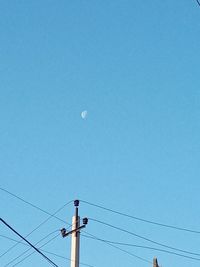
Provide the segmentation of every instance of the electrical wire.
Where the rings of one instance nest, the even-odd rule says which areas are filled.
[[[12,196],[29,205],[38,210],[39,210],[44,213],[50,215],[50,216],[55,218],[62,222],[66,223],[66,222],[58,217],[53,215],[54,214],[51,214],[43,209],[22,198],[11,192],[5,189],[0,187],[0,190],[7,193],[8,194]],[[106,243],[110,246],[114,247],[119,250],[124,252],[125,253],[142,260],[146,262],[151,263],[151,262],[145,259],[134,254],[120,248],[112,244]],[[16,264],[11,267],[13,267],[17,265],[17,264],[21,262],[21,261]],[[68,223],[67,223],[68,225],[70,224]],[[72,202],[71,200],[70,203]]]
[[[49,252],[45,250],[41,250],[47,253],[57,257],[60,258],[67,260],[71,262],[74,261],[68,258],[60,255],[59,255],[55,253]],[[84,266],[91,267],[95,267],[95,266],[81,262],[79,262],[79,264]]]
[[[26,238],[31,235],[31,234],[37,230],[48,221],[53,217],[60,211],[65,207],[71,203],[73,201],[70,201],[68,202],[57,210],[41,223],[35,228],[24,237]],[[19,243],[17,243],[12,246],[8,249],[2,254],[1,253],[0,258],[7,254],[9,252],[17,246],[19,246],[17,245],[21,242],[19,240]],[[26,201],[26,203],[30,203],[28,202]]]
[[[196,0],[197,3],[200,7],[200,1],[198,0]]]
[[[53,266],[58,267],[58,265],[56,264],[50,259],[39,250],[31,243],[25,238],[20,234],[5,221],[1,218],[0,217],[0,221],[12,231],[27,243],[36,251],[45,259]]]
[[[79,200],[83,203],[87,204],[91,206],[96,207],[103,210],[108,211],[115,214],[127,217],[135,220],[142,221],[142,222],[152,224],[158,226],[169,228],[176,230],[188,232],[198,234],[200,234],[200,231],[187,228],[179,227],[167,224],[164,224],[159,222],[153,221],[138,217],[128,214],[118,211],[112,209],[96,204],[83,200]]]
[[[55,218],[60,221],[65,223],[67,222],[58,217],[50,213],[36,205],[15,194],[1,187],[0,186],[0,190],[14,197],[23,202],[36,209],[50,216]],[[73,202],[72,200],[70,201],[65,205],[69,205],[68,204]]]
[[[57,254],[53,252],[52,252],[42,249],[39,250],[46,253],[57,257],[68,261],[72,261],[71,259],[61,255]],[[18,243],[18,242],[20,241],[0,234],[0,238],[1,237],[8,240]],[[93,267],[95,266],[88,264],[81,262],[79,264],[84,266]],[[22,244],[26,246],[30,246],[29,245],[23,242],[20,242]],[[57,234],[56,237],[58,236]]]
[[[96,219],[90,218],[89,217],[90,221],[98,222],[96,223],[102,224],[104,225],[120,231],[123,232],[124,232],[131,235],[141,239],[157,245],[170,249],[184,253],[197,256],[200,256],[200,254],[199,253],[195,253],[185,250],[177,248],[170,246],[164,244],[153,240],[137,234],[133,232],[127,230],[110,224]]]
[[[106,241],[107,240],[98,240],[120,251],[125,253],[126,254],[127,254],[142,261],[147,263],[152,264],[152,262],[151,261],[139,256],[136,256],[138,255],[132,253],[117,246],[111,243]],[[86,233],[90,236],[94,238],[98,239],[96,236],[90,233],[83,231],[82,232]]]
[[[34,250],[33,252],[29,254],[21,260],[16,263],[10,267],[14,267],[16,266],[28,258],[36,252]],[[39,247],[39,251],[40,249],[42,252],[41,248],[45,246],[60,235],[59,233],[58,235],[57,235],[45,243]],[[84,265],[90,267],[94,267],[94,266],[84,263],[80,262],[81,265]],[[74,261],[73,260],[66,258],[64,258],[70,261]],[[38,243],[44,239],[43,237],[43,239],[38,242]],[[55,253],[51,253],[49,254],[53,254]],[[76,224],[76,223],[77,222],[73,223]],[[67,230],[69,228],[68,226]],[[45,251],[43,249],[44,253]],[[4,267],[6,267],[5,265]]]
[[[13,265],[11,266],[13,267],[19,264],[28,258],[36,252],[34,250],[33,252],[29,254],[25,257]],[[43,247],[58,237],[60,234],[58,234],[52,238],[38,248],[38,249],[40,252],[42,247]]]
[[[24,255],[33,248],[31,247],[27,244],[29,247],[29,248],[13,259],[7,263],[4,267],[7,267],[8,266],[15,261]],[[50,233],[41,239],[36,243],[33,245],[35,246],[39,244],[41,242],[47,238],[51,235],[55,233],[55,232],[59,232],[58,231],[57,229],[56,231],[54,231]],[[58,236],[57,234],[56,236]]]
[[[6,267],[12,263],[25,254],[29,251],[30,251],[31,248],[30,248],[26,250],[12,260],[5,265],[4,267]],[[34,245],[36,246],[37,245],[51,235],[56,232],[60,231],[61,230],[58,230],[54,231],[47,235],[41,239],[36,243]],[[67,229],[72,226],[71,224]],[[49,243],[49,241],[46,243],[45,244],[45,245]],[[59,235],[61,235],[59,234],[57,235],[55,236],[57,237]],[[54,240],[54,238],[50,240],[50,241],[53,240]],[[30,255],[32,255],[31,253]]]
[[[133,247],[145,249],[157,251],[167,253],[171,255],[175,255],[181,257],[198,261],[200,261],[200,258],[196,258],[194,257],[188,256],[174,252],[166,250],[153,247],[147,246],[138,245],[134,244],[119,242],[107,240],[95,237],[94,237],[87,235],[82,234],[81,236],[95,240],[99,241],[106,242],[113,244],[125,246],[129,247]]]

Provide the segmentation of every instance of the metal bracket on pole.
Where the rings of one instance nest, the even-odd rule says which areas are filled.
[[[85,228],[86,226],[87,225],[83,225],[81,226],[76,229],[72,230],[68,232],[67,232],[65,228],[63,228],[59,231],[61,231],[61,234],[63,238],[71,234],[80,230],[81,229]]]

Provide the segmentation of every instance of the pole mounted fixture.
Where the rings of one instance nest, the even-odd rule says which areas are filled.
[[[79,200],[74,200],[74,206],[77,207],[79,206]]]
[[[88,218],[84,217],[86,218],[83,218],[83,225],[87,225],[88,223]]]
[[[71,267],[79,267],[79,259],[80,241],[80,230],[84,228],[85,228],[88,223],[88,218],[83,218],[82,223],[84,224],[80,225],[80,218],[78,214],[79,200],[75,200],[74,202],[75,210],[75,214],[72,218],[72,229],[69,231],[68,231],[64,228],[61,229],[61,234],[63,238],[67,236],[71,235]]]
[[[62,237],[65,237],[75,232],[80,232],[78,231],[86,227],[86,225],[84,224],[80,226],[79,227],[68,232],[67,232],[65,228],[63,228],[60,230],[61,232]]]

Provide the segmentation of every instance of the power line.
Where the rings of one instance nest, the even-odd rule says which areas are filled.
[[[199,0],[196,0],[197,3],[200,7],[200,3]]]
[[[24,237],[26,238],[31,235],[31,234],[37,230],[48,221],[53,217],[56,215],[54,214],[56,214],[69,204],[72,202],[70,201],[57,210],[46,219],[35,228]],[[19,240],[19,243],[17,243],[9,248],[9,249],[2,254],[1,253],[0,258],[7,254],[9,252],[17,246],[20,242]],[[28,203],[30,202],[25,201]]]
[[[33,254],[36,252],[34,251],[22,259],[18,262],[11,266],[13,267],[19,264],[24,261],[24,260],[28,258]],[[52,241],[60,235],[58,234],[52,238],[45,243],[41,246],[38,248],[41,252],[41,250],[40,249]]]
[[[133,244],[121,242],[112,241],[103,239],[82,234],[82,236],[88,238],[99,241],[111,243],[109,244],[123,245],[121,246],[133,247],[145,249],[157,251],[167,253],[172,255],[176,255],[177,256],[186,258],[198,261],[200,261],[200,258],[197,258],[185,255],[170,251],[166,250],[153,247],[147,246],[145,246]]]
[[[58,217],[50,213],[36,205],[32,203],[17,195],[1,187],[0,186],[0,190],[14,197],[23,202],[36,209],[50,216],[55,218],[60,221],[65,223],[67,222]],[[72,202],[73,202],[72,200],[70,201],[65,205],[67,205]],[[71,224],[66,223],[69,225]]]
[[[93,221],[104,225],[112,228],[126,233],[141,239],[157,245],[170,249],[184,253],[197,256],[200,256],[200,254],[198,253],[194,253],[186,250],[180,249],[170,246],[164,244],[153,240],[137,234],[133,232],[127,230],[110,224],[96,219],[90,218],[89,217],[90,221]]]
[[[32,248],[30,248],[26,250],[12,260],[5,265],[4,267],[6,267],[22,256]],[[50,233],[41,239],[36,243],[34,245],[36,246],[37,245],[48,237],[52,234],[61,230],[57,230],[55,231],[54,231]],[[58,236],[59,236],[59,234],[57,235],[53,238],[48,241],[43,245],[40,247],[42,247],[47,244],[53,240]],[[19,263],[26,259],[27,257],[25,257],[25,258],[20,261]],[[31,256],[33,253],[31,253],[28,257]],[[68,229],[70,226],[67,228]],[[13,266],[15,266],[14,264]]]
[[[179,227],[167,224],[164,224],[159,222],[153,221],[138,217],[128,214],[118,211],[112,209],[96,204],[83,200],[80,200],[81,202],[89,205],[92,206],[96,207],[103,210],[109,211],[109,212],[123,216],[136,220],[151,224],[163,227],[170,228],[176,230],[188,232],[198,234],[200,234],[200,231],[195,230],[187,228]]]
[[[63,220],[53,214],[51,214],[43,209],[22,198],[15,194],[5,189],[0,187],[0,191],[1,190],[12,196],[29,205],[36,209],[41,211],[46,214],[50,215],[50,217],[53,217],[65,223],[67,222]],[[125,253],[142,260],[145,261],[149,263],[151,263],[151,262],[145,259],[134,254],[122,249],[111,244],[107,243],[110,246],[114,247],[119,250],[123,251]],[[16,266],[19,263],[23,261],[24,259],[14,265],[12,266]],[[73,201],[71,201],[66,204],[66,205],[72,202]],[[30,256],[31,254],[26,257],[26,258]],[[67,224],[71,226],[68,222]]]
[[[41,250],[47,253],[55,256],[69,261],[71,262],[72,260],[66,257],[59,255],[55,253],[49,252],[45,250]],[[78,264],[89,267],[95,267],[92,265],[81,262],[78,262],[80,263]]]
[[[8,266],[19,258],[23,256],[25,254],[32,249],[30,246],[29,248],[13,259],[7,263],[4,267],[7,267]],[[54,231],[50,233],[41,239],[36,243],[33,245],[35,246],[39,244],[41,242],[47,238],[51,235],[54,234],[54,233],[59,231],[60,230],[55,230],[57,231]]]
[[[42,249],[39,250],[46,253],[57,257],[68,261],[71,261],[71,259],[66,257],[53,252],[52,252]],[[29,246],[29,245],[25,243],[15,239],[0,234],[0,237],[4,238],[17,243],[19,242],[25,246]],[[94,266],[86,263],[80,262],[80,265],[91,267],[95,267]],[[45,244],[43,246],[47,244],[45,242]],[[56,237],[59,235],[54,236]],[[50,241],[52,241],[51,239]]]
[[[0,221],[12,231],[27,243],[36,251],[45,259],[53,266],[58,267],[58,265],[57,265],[50,259],[39,250],[36,247],[20,234],[6,222],[1,218],[0,217]]]
[[[132,253],[117,246],[109,242],[106,242],[108,241],[101,239],[103,240],[98,240],[116,249],[122,251],[120,252],[124,252],[124,253],[129,255],[140,260],[144,262],[146,262],[150,264],[152,264],[152,262],[144,258]],[[98,239],[96,236],[87,232],[86,232],[88,235],[96,239]],[[83,230],[82,232],[84,232]]]

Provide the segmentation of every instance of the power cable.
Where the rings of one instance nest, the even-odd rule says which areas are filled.
[[[67,222],[58,217],[50,213],[36,205],[28,201],[21,197],[20,197],[13,193],[1,187],[0,186],[0,190],[14,197],[23,202],[36,209],[50,216],[55,218],[60,221],[65,223]],[[67,205],[72,202],[74,202],[72,200],[70,201],[65,205]]]
[[[33,248],[29,247],[29,248],[13,259],[7,263],[4,267],[7,267],[8,266],[15,261],[21,257]],[[55,230],[57,231],[54,231],[50,233],[41,239],[36,243],[33,245],[35,246],[39,244],[41,242],[47,238],[51,235],[54,234],[54,233],[59,231],[60,230]],[[57,234],[56,236],[58,236]]]
[[[70,262],[74,260],[72,260],[66,257],[59,255],[55,253],[49,252],[45,250],[41,250],[47,253],[57,257],[60,258],[70,261]],[[95,267],[95,266],[81,262],[79,262],[79,264],[84,266],[91,267]]]
[[[197,3],[200,7],[200,3],[199,0],[196,0]]]
[[[195,230],[187,228],[179,227],[167,224],[164,224],[159,222],[153,221],[138,217],[128,214],[118,211],[112,209],[96,204],[83,200],[80,200],[81,202],[89,205],[92,206],[96,207],[103,210],[109,211],[109,212],[123,216],[136,220],[151,224],[163,227],[170,228],[176,230],[188,232],[198,234],[200,234],[200,231]]]
[[[30,248],[26,250],[12,260],[5,265],[4,267],[6,267],[22,256],[28,252],[31,248]],[[41,239],[36,243],[34,245],[36,246],[37,245],[51,235],[56,232],[60,231],[61,230],[58,230],[54,231],[47,235]],[[45,244],[45,245],[49,243],[49,241],[46,243]],[[50,240],[50,241],[53,240],[54,240],[54,238]],[[68,226],[67,230],[69,228]],[[57,234],[56,237],[58,236]],[[30,255],[32,255],[31,253]]]
[[[25,238],[20,234],[6,222],[1,218],[0,217],[0,221],[12,231],[27,243],[36,251],[45,259],[53,266],[58,267],[58,265],[56,264],[50,259],[45,255],[31,243]]]
[[[46,219],[35,228],[24,237],[27,238],[29,236],[43,225],[53,217],[55,217],[55,215],[65,207],[71,203],[73,201],[70,201],[64,205],[57,210]],[[12,246],[2,254],[1,253],[0,258],[7,254],[9,252],[17,246],[20,242],[20,240],[18,244],[17,242],[16,244]],[[26,201],[26,203],[30,203],[28,202]]]
[[[58,217],[51,214],[43,209],[20,197],[5,189],[0,187],[0,191],[1,190],[12,196],[29,205],[36,209],[37,209],[43,212],[44,213],[49,215],[65,223],[67,222],[63,220]],[[151,262],[143,258],[139,257],[136,255],[120,248],[111,244],[107,243],[110,246],[114,247],[119,250],[123,251],[125,253],[142,260],[147,262],[150,263],[151,263]],[[68,225],[70,224],[68,223],[67,223]],[[71,200],[70,202],[72,202]]]
[[[110,224],[96,219],[89,218],[91,222],[92,221],[93,221],[104,225],[112,228],[126,233],[141,239],[157,245],[170,249],[184,253],[197,256],[200,256],[200,254],[198,253],[194,253],[186,250],[180,249],[170,246],[164,244],[153,240],[137,234],[133,232],[127,230]]]
[[[19,258],[28,252],[31,248],[30,248],[26,250],[22,253],[16,257],[11,261],[4,266],[5,267],[6,267]],[[33,254],[36,252],[34,252],[30,253],[30,254],[26,256],[15,264],[11,266],[13,267],[17,265],[22,262],[28,258]],[[41,239],[36,243],[33,245],[37,245],[45,239],[50,235],[58,231],[60,231],[61,230],[57,230],[57,231],[55,231],[47,235]],[[39,249],[43,247],[48,244],[48,243],[52,241],[60,235],[59,233],[58,235],[57,235],[51,239],[41,246],[40,245]],[[67,227],[67,229],[68,229],[75,224],[77,223],[75,221],[75,223]]]
[[[117,246],[111,243],[106,241],[107,240],[98,240],[112,247],[125,253],[126,254],[127,254],[144,262],[146,262],[150,264],[152,264],[152,262],[142,257],[138,256],[137,255],[132,253]],[[87,234],[94,238],[97,238],[98,239],[96,236],[87,232],[86,232]],[[86,231],[81,231],[84,232]]]
[[[33,254],[36,252],[34,250],[33,252],[29,254],[25,257],[13,265],[11,266],[13,267],[19,264],[28,258]],[[58,237],[60,234],[58,234],[52,238],[45,243],[41,246],[37,249],[41,251],[42,246],[43,247]]]
[[[31,248],[30,248],[26,250],[16,257],[6,264],[4,267],[6,267],[15,261],[22,256],[28,252]],[[45,239],[50,235],[58,231],[59,231],[61,230],[58,230],[54,231],[51,233],[47,235],[41,239],[36,243],[34,245],[36,246],[37,245]],[[21,260],[16,264],[12,265],[15,266],[17,265],[33,254],[32,252],[31,254],[30,254]],[[76,221],[74,224],[72,224],[66,228],[68,229],[74,225],[75,223],[76,225]],[[40,246],[42,247],[47,244],[52,240],[54,239],[54,238],[52,239],[44,244],[45,245]],[[22,241],[20,240],[17,242],[19,243]],[[56,237],[60,235],[59,234],[57,235],[56,236]]]
[[[42,249],[39,250],[46,253],[57,257],[68,261],[72,261],[71,259],[61,255],[57,254],[53,252],[52,252]],[[18,243],[18,242],[20,241],[0,234],[0,238],[1,237],[5,239],[7,239],[14,242]],[[80,265],[91,267],[95,267],[92,265],[88,264],[81,262],[80,261]],[[26,246],[30,246],[29,245],[23,242],[20,242],[22,244]],[[56,237],[58,236],[57,234]]]
[[[129,247],[133,247],[145,249],[157,251],[167,253],[172,255],[176,255],[177,256],[186,258],[198,261],[200,261],[200,258],[196,258],[189,256],[188,256],[174,252],[162,249],[160,249],[153,247],[139,245],[127,243],[112,241],[99,238],[88,236],[90,235],[86,235],[82,234],[81,236],[95,240],[99,241],[106,242],[113,244],[125,246]]]

